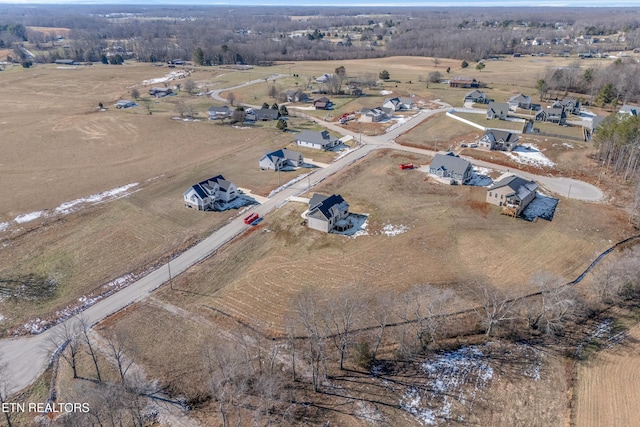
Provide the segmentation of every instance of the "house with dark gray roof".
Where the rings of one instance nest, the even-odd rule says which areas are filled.
[[[535,120],[545,122],[554,123],[562,125],[566,123],[567,116],[564,107],[549,107],[540,111],[535,115]]]
[[[429,173],[433,176],[441,180],[443,180],[451,184],[464,184],[472,178],[472,167],[470,162],[451,152],[445,154],[439,153],[435,155],[429,167]]]
[[[412,97],[397,97],[393,98],[386,98],[382,106],[385,108],[391,109],[394,111],[404,111],[412,109],[415,107]]]
[[[504,120],[508,117],[509,107],[508,103],[502,103],[490,102],[487,109],[486,118],[489,119],[497,119]]]
[[[237,186],[231,182],[225,179],[221,174],[198,183],[192,186],[183,193],[185,207],[206,211],[215,210],[217,203],[227,203],[236,198],[238,194]]]
[[[279,110],[275,109],[267,108],[262,109],[253,109],[253,116],[255,121],[271,121],[279,119]]]
[[[485,92],[475,89],[475,90],[468,92],[465,96],[463,101],[466,102],[480,103],[484,104],[488,102]]]
[[[531,97],[520,93],[510,98],[508,101],[509,108],[514,111],[518,108],[525,109],[531,109]]]
[[[129,108],[137,106],[137,105],[134,101],[128,100],[120,100],[115,103],[116,108],[123,109]]]
[[[278,171],[290,166],[291,168],[300,167],[304,162],[304,157],[300,152],[284,148],[282,149],[267,153],[259,160],[259,167],[263,170],[271,170]]]
[[[341,195],[335,195],[328,196],[315,193],[309,201],[309,209],[307,215],[307,225],[309,228],[328,233],[335,228],[344,230],[349,228],[348,216],[349,214],[349,204],[343,199]]]
[[[580,102],[574,98],[564,98],[563,100],[555,101],[552,105],[552,107],[558,107],[563,108],[566,113],[570,113],[576,115],[580,115]]]
[[[529,181],[516,175],[504,175],[487,189],[487,193],[486,202],[503,207],[503,211],[511,213],[515,216],[520,215],[527,206],[536,196],[536,191],[539,185],[534,181]]]
[[[392,108],[378,107],[373,108],[362,108],[361,111],[360,122],[379,122],[391,118],[394,110]]]
[[[324,150],[328,150],[340,144],[339,139],[330,135],[328,131],[325,130],[320,132],[307,130],[304,130],[295,137],[295,141],[298,146]]]
[[[517,134],[502,130],[489,130],[478,140],[478,148],[488,150],[513,151],[518,145],[519,137]]]
[[[231,117],[233,113],[232,109],[225,105],[221,107],[213,106],[208,109],[208,116],[209,120],[223,120]]]
[[[293,89],[285,92],[285,98],[287,102],[306,102],[310,99],[308,95],[302,91],[298,89],[299,90],[293,90]]]

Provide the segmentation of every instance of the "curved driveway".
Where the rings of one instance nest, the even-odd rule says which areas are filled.
[[[116,293],[98,302],[84,311],[82,315],[86,322],[92,325],[121,310],[133,303],[144,299],[156,289],[168,281],[170,269],[173,276],[180,274],[196,263],[212,255],[222,246],[244,232],[248,227],[243,222],[242,217],[238,217],[212,234],[207,238],[174,259],[161,267]],[[291,196],[299,195],[323,180],[377,149],[388,148],[432,156],[436,153],[430,150],[398,145],[393,140],[436,113],[449,110],[450,106],[443,104],[442,108],[434,110],[423,110],[389,133],[373,138],[317,119],[310,116],[305,116],[339,133],[353,136],[356,141],[362,140],[362,144],[348,154],[329,164],[326,168],[316,169],[310,176],[308,180],[304,179],[276,194],[263,203],[250,209],[248,213],[254,212],[264,216],[282,205]],[[7,363],[7,390],[9,394],[15,393],[32,383],[45,369],[51,356],[53,338],[59,333],[63,326],[61,324],[51,328],[40,335],[0,340],[0,362]],[[559,195],[577,199],[594,201],[602,199],[603,195],[598,188],[578,180],[541,176],[518,171],[524,177],[538,181],[547,189]],[[507,171],[506,167],[468,158],[473,164],[494,169]],[[221,100],[219,93],[227,89],[217,89],[211,97]],[[265,81],[261,79],[235,86],[235,88]],[[65,322],[78,321],[73,318]]]

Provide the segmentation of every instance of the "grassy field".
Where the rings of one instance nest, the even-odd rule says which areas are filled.
[[[477,124],[486,128],[495,129],[520,130],[519,131],[523,130],[524,123],[520,122],[513,122],[504,120],[494,119],[487,119],[484,114],[480,114],[460,112],[456,112],[455,115]]]
[[[482,136],[483,132],[479,129],[474,128],[447,116],[445,113],[439,113],[430,118],[413,129],[409,132],[397,138],[397,142],[401,144],[412,145],[434,150],[445,149],[450,146],[455,146],[462,142],[475,142]]]

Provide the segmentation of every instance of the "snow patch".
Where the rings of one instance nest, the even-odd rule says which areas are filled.
[[[562,145],[567,148],[574,148],[574,145],[564,142]]]
[[[63,203],[54,210],[54,214],[67,214],[75,211],[77,206],[86,203],[91,203],[95,204],[103,201],[110,200],[124,196],[129,189],[138,185],[138,183],[132,183],[99,193],[94,194],[90,196]]]
[[[9,226],[11,224],[7,222],[4,222],[0,223],[0,232],[2,232],[6,230]]]
[[[272,191],[271,192],[268,196],[268,199],[272,197],[276,194],[280,192],[294,184],[300,181],[310,175],[313,172],[311,172],[304,174],[300,175],[297,177],[277,188]]]
[[[505,154],[512,159],[519,163],[541,167],[552,167],[556,164],[549,159],[533,144],[524,144],[517,147],[511,152],[506,152]]]
[[[46,211],[42,210],[42,211],[33,212],[17,216],[14,220],[16,223],[20,224],[32,221],[37,219],[45,215]]]
[[[381,90],[380,93],[380,95],[388,95],[393,93],[393,91],[385,90]]]
[[[391,224],[388,224],[382,227],[382,234],[384,234],[388,236],[395,236],[399,234],[405,233],[409,228],[408,226],[403,225],[399,225],[395,226]]]

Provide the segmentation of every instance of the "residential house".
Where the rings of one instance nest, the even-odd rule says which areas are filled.
[[[502,103],[490,102],[487,109],[486,118],[489,119],[497,119],[504,120],[508,117],[509,107],[508,103]]]
[[[331,73],[324,73],[323,75],[315,79],[316,82],[319,83],[327,83],[332,79],[334,75]]]
[[[618,120],[623,120],[627,118],[633,117],[637,117],[640,108],[639,107],[626,104],[624,104],[617,113],[617,116]]]
[[[373,108],[365,108],[361,109],[360,122],[379,122],[391,118],[394,110],[390,108],[378,107]]]
[[[333,104],[329,99],[325,97],[322,97],[314,101],[313,104],[316,110],[328,110],[332,109],[333,105]]]
[[[502,177],[487,189],[487,195],[486,202],[506,208],[516,216],[520,215],[527,206],[536,196],[536,191],[539,185],[534,181],[528,181],[516,175],[508,175]]]
[[[304,157],[300,152],[284,148],[265,154],[259,161],[259,167],[263,170],[270,170],[279,171],[286,167],[300,167],[304,162]]]
[[[472,91],[467,93],[464,98],[464,102],[467,102],[480,103],[484,104],[488,102],[485,92],[476,89]]]
[[[439,153],[435,155],[429,167],[429,173],[441,179],[448,180],[450,184],[464,184],[472,178],[472,167],[470,162],[461,158],[453,153],[450,152],[445,154]]]
[[[512,151],[518,146],[519,137],[517,134],[501,130],[488,130],[485,134],[478,142],[478,148],[489,150]]]
[[[457,88],[467,88],[478,87],[479,85],[475,78],[463,76],[456,76],[449,80],[449,86]]]
[[[55,59],[55,64],[62,65],[78,65],[78,62],[74,60],[70,59],[57,59],[56,61]]]
[[[129,108],[137,106],[137,105],[134,101],[128,100],[120,100],[115,104],[116,108],[122,109],[125,108]]]
[[[384,102],[382,106],[385,108],[393,109],[393,111],[404,111],[412,109],[415,107],[412,97],[396,97],[394,98],[387,98]]]
[[[167,96],[172,94],[173,92],[171,88],[159,87],[154,87],[148,90],[149,94],[150,95],[159,98]]]
[[[564,109],[567,114],[570,113],[576,115],[580,115],[580,102],[574,98],[566,98],[560,101],[555,101],[551,107],[559,107]]]
[[[306,102],[310,100],[309,95],[300,90],[289,90],[285,92],[285,98],[287,102]]]
[[[304,130],[296,136],[295,141],[298,146],[313,148],[315,149],[328,150],[340,144],[340,139],[333,137],[325,130],[320,132],[307,130]]]
[[[268,108],[254,109],[253,111],[254,121],[271,121],[279,119],[279,110]]]
[[[309,201],[309,209],[307,215],[307,225],[309,228],[328,233],[335,228],[343,229],[348,229],[350,226],[347,218],[349,214],[349,204],[339,195],[326,196],[321,194],[315,193]]]
[[[208,109],[208,114],[209,120],[223,120],[231,117],[233,113],[232,109],[225,105],[226,106],[219,107],[213,106]]]
[[[535,116],[535,120],[544,122],[555,123],[562,125],[566,123],[566,113],[563,107],[549,107],[544,110],[540,110]]]
[[[231,182],[226,180],[222,175],[219,175],[200,182],[192,186],[183,193],[184,201],[186,207],[206,211],[215,209],[216,203],[227,203],[236,198],[238,194],[237,186]]]
[[[521,94],[519,94],[509,98],[508,103],[510,109],[514,111],[518,108],[530,110],[531,108],[531,97]]]

